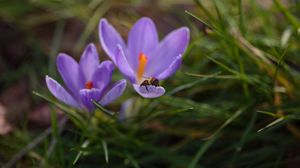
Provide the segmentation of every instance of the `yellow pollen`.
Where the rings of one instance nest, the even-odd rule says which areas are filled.
[[[142,53],[140,53],[139,58],[139,62],[137,72],[137,79],[139,83],[141,81],[144,74],[146,65],[148,60],[147,56],[146,56]]]

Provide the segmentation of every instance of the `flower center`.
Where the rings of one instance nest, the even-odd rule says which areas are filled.
[[[140,82],[141,82],[142,79],[144,74],[146,65],[148,61],[148,60],[147,56],[142,53],[140,53],[139,58],[139,62],[137,72],[136,76],[137,74],[137,81]]]
[[[92,81],[88,81],[87,83],[86,81],[85,88],[88,89],[92,89],[93,87],[93,82]]]

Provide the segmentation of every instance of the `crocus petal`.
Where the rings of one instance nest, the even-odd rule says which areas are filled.
[[[98,102],[100,100],[101,96],[101,90],[93,88],[94,89],[82,89],[80,90],[80,94],[81,100],[82,102],[89,111],[92,111],[95,107],[95,106],[92,101],[94,100],[94,101]]]
[[[155,25],[151,19],[146,17],[142,17],[144,18],[139,19],[132,28],[129,33],[128,42],[128,48],[127,53],[128,51],[127,59],[131,67],[135,70],[137,69],[138,65],[138,58],[140,53],[143,53],[149,57],[153,51],[157,46],[159,41],[158,40],[158,36],[157,31]]]
[[[122,103],[120,110],[119,116],[118,117],[120,121],[125,121],[125,120],[127,117],[126,113],[127,115],[127,113],[132,111],[132,108],[129,107],[132,106],[133,102],[133,99],[129,99],[127,100],[126,101]]]
[[[164,88],[159,86],[159,87],[154,86],[152,85],[148,85],[146,89],[146,86],[141,86],[137,84],[133,84],[133,86],[136,92],[138,92],[142,97],[147,98],[154,98],[162,96],[165,92],[165,89]]]
[[[104,50],[115,64],[116,60],[117,44],[121,45],[124,49],[125,48],[125,44],[123,40],[120,35],[106,19],[101,19],[99,25],[99,36],[101,45]]]
[[[78,90],[84,86],[84,83],[80,80],[79,67],[78,63],[71,57],[66,54],[61,53],[61,54],[58,55],[56,62],[58,70],[67,87],[69,88],[72,93],[72,95],[78,98]]]
[[[98,66],[93,76],[93,79],[92,79],[94,87],[102,91],[107,87],[111,80],[112,73],[114,69],[114,66],[112,62],[110,61],[104,61]]]
[[[95,45],[91,43],[85,49],[81,57],[79,65],[80,65],[80,69],[83,77],[84,77],[84,81],[88,81],[92,79],[92,76],[97,68],[97,67],[99,63],[99,58],[96,47]]]
[[[146,75],[149,76],[156,76],[164,71],[175,59],[178,55],[183,54],[188,44],[189,40],[189,29],[185,27],[183,27],[175,30],[168,34],[160,44],[149,61],[148,64],[146,71]]]
[[[180,56],[177,56],[175,60],[172,62],[170,66],[157,76],[155,78],[159,80],[162,80],[170,76],[178,70],[182,62],[182,55],[178,55]]]
[[[108,104],[113,101],[120,96],[121,96],[124,91],[126,87],[126,80],[122,79],[124,80],[121,80],[114,85],[102,98],[99,103],[104,106]]]
[[[116,65],[124,76],[133,83],[135,82],[135,74],[133,70],[131,68],[127,60],[123,49],[121,45],[118,45],[118,50],[116,62]]]
[[[77,102],[62,86],[56,81],[50,77],[48,76],[45,77],[45,78],[47,86],[50,92],[58,99],[68,105],[72,106],[76,108],[80,108],[79,104]]]

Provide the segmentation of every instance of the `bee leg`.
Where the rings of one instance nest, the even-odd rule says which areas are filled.
[[[147,91],[148,93],[149,91],[147,85],[145,85],[145,87]]]
[[[149,91],[147,86],[150,85],[149,81],[148,80],[144,80],[140,85],[141,86],[145,86],[145,87],[147,91],[148,93]]]

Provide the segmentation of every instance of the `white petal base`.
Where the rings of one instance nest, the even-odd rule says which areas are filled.
[[[156,98],[161,96],[165,93],[165,89],[164,88],[159,86],[158,87],[151,85],[146,86],[148,87],[144,86],[141,86],[137,84],[133,84],[133,86],[136,92],[138,92],[142,97],[147,98]]]

